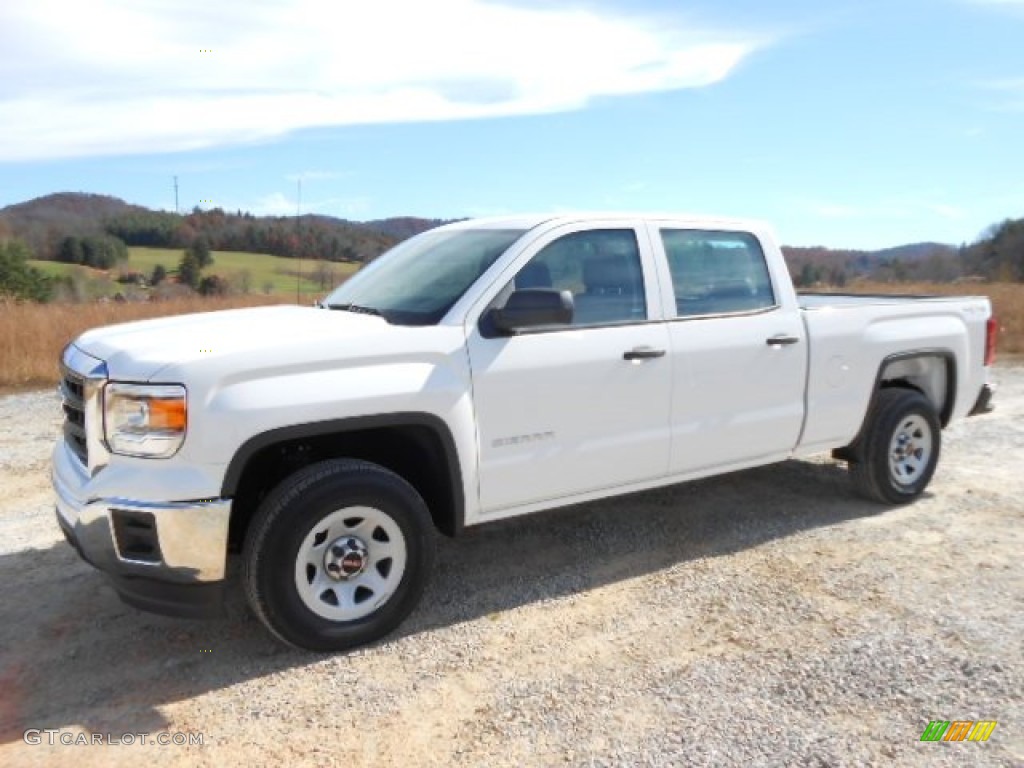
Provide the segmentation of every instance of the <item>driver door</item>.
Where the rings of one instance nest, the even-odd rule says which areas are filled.
[[[563,227],[542,237],[516,275],[488,306],[500,307],[514,289],[547,288],[572,291],[574,302],[573,323],[501,337],[480,322],[471,329],[468,342],[478,434],[480,506],[483,517],[500,517],[550,505],[555,500],[656,479],[666,474],[670,458],[671,341],[665,323],[655,321],[660,313],[651,256],[643,229],[617,222],[602,226],[592,221],[586,228]]]

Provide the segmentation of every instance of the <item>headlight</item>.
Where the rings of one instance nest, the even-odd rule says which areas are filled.
[[[122,455],[167,458],[177,452],[184,439],[187,421],[186,396],[185,387],[178,385],[143,385],[112,382],[104,388],[104,432],[108,448],[113,453]]]

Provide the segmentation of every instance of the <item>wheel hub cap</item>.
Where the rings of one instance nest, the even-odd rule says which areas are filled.
[[[902,460],[909,456],[918,456],[919,450],[915,444],[911,436],[905,433],[901,433],[897,439],[897,444],[895,454],[896,460]]]
[[[331,578],[340,581],[350,579],[362,573],[366,568],[368,561],[368,549],[364,542],[355,536],[342,536],[334,541],[328,546],[324,555],[324,569]]]
[[[299,596],[307,608],[322,619],[332,622],[347,622],[361,619],[372,614],[385,604],[401,585],[408,558],[406,540],[398,523],[384,511],[367,506],[351,506],[338,509],[324,516],[311,527],[296,552],[294,568],[294,583]]]
[[[905,418],[899,428],[893,434],[890,446],[890,470],[892,479],[899,485],[909,486],[918,481],[925,471],[932,456],[933,446],[933,438],[931,429],[926,420],[918,414],[911,414]]]

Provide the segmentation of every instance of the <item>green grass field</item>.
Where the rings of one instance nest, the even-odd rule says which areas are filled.
[[[67,275],[78,273],[88,277],[98,273],[94,270],[84,267],[57,262],[41,260],[28,260],[29,265],[38,269],[45,274],[49,276],[61,277]]]
[[[302,269],[298,287],[302,303],[321,297],[357,270],[358,264],[319,262],[311,260],[296,260],[265,254],[238,252],[213,251],[213,264],[203,270],[203,275],[219,275],[234,285],[240,285],[246,272],[250,293],[258,294],[269,293],[274,295],[295,296],[297,270]],[[148,276],[158,263],[170,272],[175,271],[183,253],[180,249],[130,247],[128,261],[110,272],[113,277],[119,272],[140,272]],[[84,267],[49,261],[34,260],[29,263],[49,275],[62,276],[78,272],[88,279],[105,284],[105,273]],[[119,287],[110,279],[111,285],[98,292],[113,294]],[[321,270],[324,278],[322,287],[320,279]]]

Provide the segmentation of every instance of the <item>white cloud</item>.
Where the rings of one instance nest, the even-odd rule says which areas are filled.
[[[706,86],[724,79],[747,55],[772,42],[761,35],[715,29],[686,20],[602,14],[573,7],[515,7],[478,0],[383,0],[360,4],[328,0],[92,0],[86,4],[58,0],[0,3],[0,161],[106,154],[170,151],[265,140],[302,128],[363,123],[459,119],[568,110],[581,107],[593,97]]]
[[[258,197],[253,205],[245,207],[247,211],[259,216],[292,216],[296,214],[298,201],[294,198],[290,199],[279,191],[271,194]]]
[[[357,196],[302,200],[300,211],[297,197],[285,195],[279,191],[257,197],[253,203],[247,205],[237,204],[225,206],[226,210],[240,209],[258,216],[295,216],[297,212],[304,214],[316,213],[349,219],[360,218],[366,215],[372,206],[369,198]]]

